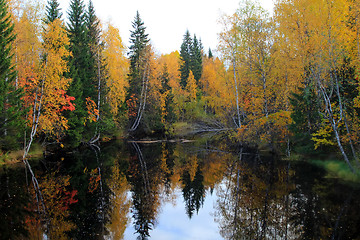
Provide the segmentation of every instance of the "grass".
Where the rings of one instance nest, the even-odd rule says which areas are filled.
[[[346,163],[338,160],[312,160],[311,162],[316,165],[325,169],[328,173],[328,177],[333,177],[352,182],[360,182],[360,172],[358,171],[355,173],[352,172],[349,167]]]
[[[11,151],[4,153],[0,153],[0,166],[7,165],[9,165],[23,161],[22,160],[23,155],[24,151],[21,149],[22,150],[17,150]],[[27,155],[31,158],[36,158],[41,157],[43,153],[43,149],[40,143],[33,143],[29,152],[29,155]]]
[[[176,136],[185,136],[190,133],[193,129],[193,126],[190,124],[186,122],[177,122],[173,124],[174,133],[172,133]]]

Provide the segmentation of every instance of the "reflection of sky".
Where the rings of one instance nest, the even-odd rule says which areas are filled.
[[[150,233],[150,239],[163,240],[194,240],[192,239],[201,240],[217,240],[222,239],[218,231],[218,225],[214,222],[214,218],[211,213],[214,213],[214,205],[216,201],[216,190],[211,196],[209,191],[206,192],[206,196],[203,207],[200,209],[197,215],[196,210],[190,220],[186,214],[185,205],[182,195],[181,189],[177,188],[175,193],[177,197],[175,206],[172,202],[163,203],[162,208],[157,220],[157,224],[154,229]],[[124,238],[126,240],[136,239],[137,236],[134,232],[134,227],[132,223],[130,223],[125,231]]]

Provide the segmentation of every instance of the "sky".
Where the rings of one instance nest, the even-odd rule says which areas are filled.
[[[190,34],[196,34],[197,38],[200,38],[206,51],[210,48],[215,52],[218,41],[218,34],[221,30],[221,25],[216,23],[222,14],[233,14],[239,5],[239,0],[163,0],[130,0],[126,1],[116,0],[92,0],[97,15],[103,23],[110,21],[112,25],[118,28],[124,44],[128,47],[129,45],[130,30],[132,30],[132,22],[138,10],[143,21],[152,44],[159,54],[166,54],[176,50],[179,50],[186,30],[189,30]],[[68,15],[70,0],[58,0],[64,16]],[[272,10],[273,0],[259,0],[262,6],[270,11]],[[84,0],[84,4],[88,5],[88,0]]]

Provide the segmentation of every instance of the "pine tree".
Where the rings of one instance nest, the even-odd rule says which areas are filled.
[[[12,64],[11,44],[15,40],[15,36],[13,32],[14,26],[11,21],[11,17],[8,11],[7,2],[6,0],[0,0],[0,77],[0,146],[1,150],[7,150],[16,146],[17,141],[23,132],[21,130],[25,124],[21,117],[23,110],[21,110],[22,103],[21,99],[22,93],[22,88],[15,88],[16,73]]]
[[[46,14],[45,23],[47,24],[54,21],[56,19],[61,19],[62,15],[61,10],[59,7],[59,2],[58,4],[57,0],[48,0],[48,2],[46,8]]]
[[[190,69],[191,71],[191,58],[192,40],[189,31],[187,30],[184,36],[182,46],[181,44],[180,53],[180,57],[181,61],[180,66],[180,84],[184,90],[186,88],[187,78],[188,80]]]

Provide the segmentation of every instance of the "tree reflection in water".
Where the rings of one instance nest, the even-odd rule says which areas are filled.
[[[320,239],[324,238],[331,239],[355,239],[359,230],[351,229],[354,223],[348,224],[353,219],[360,219],[348,213],[351,206],[355,212],[359,210],[359,200],[353,200],[351,188],[328,179],[323,178],[324,172],[317,168],[308,164],[297,163],[292,167],[289,162],[281,161],[272,155],[266,156],[240,149],[239,157],[227,162],[227,168],[224,180],[217,188],[218,199],[216,205],[215,219],[219,224],[220,234],[225,239]],[[333,186],[342,186],[346,188],[347,195],[343,195],[340,189],[335,190]]]
[[[0,197],[1,203],[0,238],[9,239],[38,239],[45,236],[49,239],[132,239],[134,231],[138,239],[146,239],[159,235],[159,229],[163,231],[164,219],[172,229],[171,236],[189,238],[177,229],[182,229],[187,233],[200,226],[193,224],[200,220],[204,227],[215,219],[218,224],[221,236],[225,239],[357,239],[359,235],[360,192],[358,187],[345,184],[337,179],[325,177],[326,172],[309,163],[283,161],[273,155],[240,146],[237,153],[233,153],[234,146],[228,146],[222,142],[211,143],[204,142],[181,144],[180,143],[142,144],[118,142],[103,145],[97,156],[91,148],[84,148],[72,154],[54,155],[33,166],[38,177],[51,221],[41,222],[36,214],[37,206],[24,178],[24,169],[6,169],[0,173]],[[204,198],[214,199],[214,218],[204,213],[202,206],[210,202]],[[168,212],[161,215],[162,209],[171,209],[169,202],[176,209],[173,216]],[[178,222],[178,217],[187,222]],[[129,225],[131,217],[134,226]]]
[[[139,145],[133,141],[132,145],[136,152],[136,154],[131,156],[129,170],[129,182],[131,183],[132,201],[132,208],[135,230],[139,234],[138,239],[146,239],[150,236],[150,232],[156,223],[156,217],[159,206],[159,195],[157,186],[160,182],[160,172],[159,161],[152,161],[151,164],[145,160]]]
[[[185,204],[186,213],[191,220],[191,216],[192,217],[195,210],[198,213],[204,202],[205,194],[205,189],[203,184],[203,180],[204,178],[201,171],[200,167],[198,166],[194,177],[191,181],[191,177],[188,171],[184,171],[184,172],[181,179],[184,186],[182,191]]]
[[[229,162],[224,182],[218,187],[218,197],[216,211],[216,219],[220,225],[220,234],[226,239],[288,239],[297,239],[296,229],[289,231],[288,227],[289,221],[288,200],[288,196],[291,191],[295,189],[295,185],[288,182],[293,173],[290,169],[290,164],[274,167],[275,156],[261,156],[256,152],[251,151],[240,148],[239,157]]]

